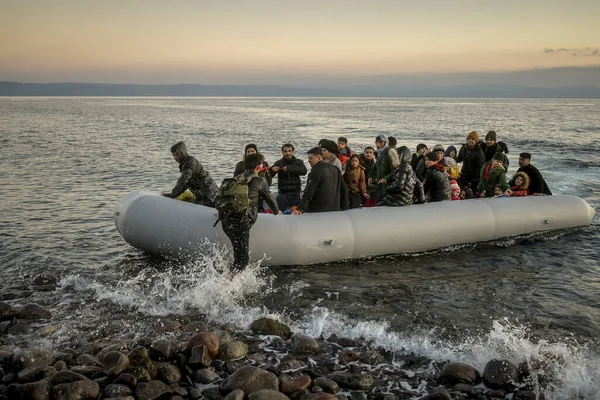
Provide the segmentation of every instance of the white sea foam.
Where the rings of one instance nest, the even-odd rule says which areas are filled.
[[[545,340],[535,340],[529,336],[528,328],[508,320],[494,321],[489,333],[479,336],[465,337],[451,342],[438,338],[438,330],[422,331],[409,328],[403,332],[395,331],[387,321],[373,320],[355,320],[325,307],[316,306],[304,313],[300,318],[293,320],[282,310],[269,310],[259,305],[261,297],[275,290],[287,290],[290,298],[299,297],[306,284],[298,281],[285,288],[273,289],[273,279],[259,263],[251,265],[231,281],[227,277],[228,260],[221,257],[222,252],[215,250],[191,263],[161,271],[150,268],[142,271],[135,277],[120,280],[117,284],[105,284],[80,276],[73,276],[63,279],[62,284],[71,286],[78,290],[95,290],[96,300],[107,300],[122,306],[133,307],[143,314],[152,315],[185,314],[195,311],[205,314],[208,319],[216,323],[232,323],[247,329],[251,322],[262,315],[270,316],[289,324],[293,331],[314,337],[335,335],[365,340],[375,347],[401,354],[413,353],[441,363],[448,361],[457,361],[472,365],[482,372],[487,362],[496,358],[507,359],[516,365],[525,361],[533,367],[541,361],[541,367],[533,368],[534,382],[543,375],[550,377],[551,382],[545,392],[548,399],[574,398],[595,399],[600,382],[597,372],[600,368],[600,356],[585,346],[568,340],[551,343]]]

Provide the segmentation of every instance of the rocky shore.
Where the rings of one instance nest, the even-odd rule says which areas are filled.
[[[464,363],[450,362],[442,364],[411,354],[393,354],[376,350],[376,344],[368,344],[356,339],[339,337],[315,338],[293,333],[288,326],[276,320],[264,317],[255,320],[247,331],[231,325],[212,326],[203,321],[192,321],[184,324],[176,319],[157,319],[149,331],[155,337],[144,337],[125,343],[104,338],[89,342],[76,349],[17,348],[7,340],[19,331],[14,329],[32,322],[52,318],[49,311],[35,304],[25,305],[18,309],[0,300],[0,399],[47,400],[101,399],[176,400],[188,399],[229,400],[326,400],[475,399],[479,400],[511,398],[515,400],[544,399],[544,395],[537,392],[543,383],[539,371],[530,375],[530,366],[524,364],[516,366],[505,360],[490,360],[482,371]],[[41,336],[50,336],[57,330],[54,325],[46,325],[37,332]]]

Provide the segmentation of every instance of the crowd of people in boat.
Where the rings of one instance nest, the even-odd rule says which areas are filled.
[[[166,197],[180,198],[191,191],[193,202],[218,209],[220,222],[234,249],[233,273],[246,267],[249,259],[249,232],[260,212],[298,214],[334,211],[363,207],[386,206],[408,206],[422,203],[469,199],[480,197],[502,197],[552,194],[538,169],[531,164],[531,153],[519,154],[519,169],[511,179],[507,181],[508,149],[506,144],[497,140],[496,131],[489,131],[481,142],[477,131],[467,134],[466,143],[457,151],[455,146],[444,147],[439,144],[430,149],[424,144],[418,144],[415,154],[406,146],[397,147],[397,139],[381,134],[375,138],[375,146],[367,146],[360,155],[351,149],[345,136],[338,138],[337,142],[323,138],[318,145],[307,152],[310,174],[302,159],[296,157],[294,145],[287,143],[281,147],[282,158],[269,166],[255,144],[246,144],[243,159],[237,163],[232,178],[225,179],[220,188],[197,159],[189,155],[183,141],[171,147],[172,156],[179,165],[181,175],[171,192],[161,194]],[[273,199],[270,188],[276,176],[278,180],[278,196]],[[300,179],[309,173],[303,192]]]
[[[265,180],[268,187],[272,186],[274,177],[278,180],[277,208],[269,207],[272,212],[279,210],[294,214],[343,210],[352,208],[380,206],[405,206],[427,202],[468,199],[479,197],[550,195],[550,191],[539,170],[531,164],[531,153],[519,154],[519,170],[508,180],[506,176],[509,161],[507,156],[508,146],[497,138],[496,131],[489,131],[482,141],[476,131],[467,134],[466,143],[458,150],[453,144],[445,148],[439,144],[430,149],[426,144],[418,144],[414,153],[405,146],[397,147],[397,139],[381,134],[375,138],[375,146],[367,146],[360,155],[351,149],[345,136],[338,138],[337,143],[331,140],[323,139],[307,153],[311,170],[303,192],[300,178],[308,173],[304,160],[296,157],[294,145],[287,143],[281,147],[282,157],[271,166],[267,163],[255,144],[246,144],[243,159],[236,164],[233,176],[243,175],[247,170],[244,159],[256,153],[260,158],[257,175]],[[171,148],[174,159],[179,163],[181,176],[173,190],[164,196],[176,198],[188,189],[194,194],[196,203],[212,207],[220,189],[210,175],[198,160],[187,154],[184,142],[180,142]],[[269,208],[263,206],[267,196],[262,195],[256,208],[260,212],[269,212]]]

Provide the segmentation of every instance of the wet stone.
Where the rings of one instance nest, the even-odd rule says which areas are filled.
[[[518,380],[518,371],[517,367],[507,360],[494,359],[488,362],[485,367],[483,375],[483,382],[488,388],[495,389],[503,389],[510,390]]]
[[[45,319],[50,319],[52,316],[51,312],[47,310],[43,307],[33,303],[24,306],[18,311],[17,318],[22,319],[32,320]]]
[[[8,328],[8,329],[7,333],[11,335],[22,335],[29,334],[31,330],[31,328],[30,323],[25,320],[20,320],[11,324]]]
[[[281,337],[284,339],[289,339],[291,336],[291,332],[290,328],[286,325],[276,320],[269,318],[265,317],[261,317],[253,322],[250,327],[250,328],[254,334],[271,335],[276,335]]]
[[[452,390],[454,392],[458,392],[465,393],[469,395],[472,395],[476,393],[474,386],[464,383],[458,383],[456,384],[455,384]]]
[[[45,368],[39,367],[30,367],[17,372],[17,381],[20,383],[28,383],[37,381],[43,379],[45,376],[45,371],[44,373]]]
[[[218,332],[217,336],[219,337],[221,345],[225,343],[227,343],[233,340],[230,333],[229,332],[225,330],[222,330]]]
[[[295,335],[292,340],[292,349],[294,353],[298,354],[302,354],[311,355],[319,353],[319,346],[318,342],[314,339],[308,336],[304,335]]]
[[[6,334],[12,324],[12,320],[8,320],[0,322],[0,335]]]
[[[0,301],[0,321],[3,321],[10,320],[18,314],[18,311],[13,307],[9,304],[2,301]]]
[[[289,400],[289,397],[285,395],[285,394],[275,390],[266,389],[262,389],[252,393],[248,396],[248,400]]]
[[[354,391],[350,393],[350,398],[354,400],[367,400],[368,398],[367,393],[362,391]]]
[[[122,372],[129,366],[130,362],[128,356],[118,351],[111,351],[104,355],[103,359],[104,369],[104,373],[108,376],[117,376]]]
[[[223,400],[243,400],[245,395],[243,391],[238,389],[232,391],[225,396]]]
[[[34,366],[45,367],[51,364],[53,358],[51,352],[47,350],[43,349],[37,349],[33,348],[31,349],[25,349],[18,352],[13,355],[12,360],[12,364],[15,371],[19,371],[26,368]]]
[[[328,374],[327,378],[328,378],[336,382],[341,387],[349,389],[362,390],[369,390],[373,387],[374,383],[373,376],[366,374],[356,374],[340,372]]]
[[[12,384],[8,386],[6,394],[8,399],[18,399],[41,400],[49,400],[51,395],[51,387],[50,383],[46,380],[41,380],[36,382],[21,384]]]
[[[281,386],[281,390],[283,393],[290,394],[299,390],[304,389],[310,387],[312,381],[310,377],[306,375],[301,375],[293,378],[285,375],[280,376]]]
[[[360,353],[354,351],[349,349],[344,349],[340,352],[339,359],[339,363],[343,365],[346,364],[350,362],[358,361],[360,358]]]
[[[102,364],[98,358],[90,354],[83,354],[78,357],[76,361],[77,365],[86,366],[98,366],[102,367]]]
[[[241,390],[248,394],[261,389],[269,389],[277,391],[279,388],[279,381],[276,375],[272,373],[253,366],[244,366],[239,369],[233,374],[221,382],[220,389],[224,392],[228,392],[237,389]]]
[[[38,331],[38,335],[42,337],[45,337],[50,335],[56,332],[58,328],[56,326],[52,325],[49,325],[42,328]]]
[[[330,341],[332,341],[336,343],[345,348],[348,347],[362,347],[362,343],[360,340],[349,338],[343,338],[345,337],[339,338],[335,338],[332,340],[331,336],[329,340]]]
[[[220,379],[220,376],[215,372],[209,369],[199,369],[199,370],[195,372],[193,381],[203,384],[209,384],[215,382]]]
[[[460,383],[477,384],[481,379],[478,371],[471,366],[463,363],[452,362],[446,364],[438,376],[438,383],[450,386]]]
[[[378,352],[376,351],[372,351],[365,354],[360,357],[360,361],[363,363],[371,365],[376,365],[384,363],[386,363],[385,357]]]
[[[116,378],[114,383],[124,384],[130,387],[131,388],[133,388],[137,386],[137,380],[135,376],[131,374],[126,373],[122,373]]]
[[[207,348],[203,345],[197,345],[192,348],[190,356],[188,361],[188,365],[193,368],[204,368],[209,367],[212,361]]]
[[[298,400],[303,396],[310,393],[311,392],[307,389],[301,389],[289,395],[290,399],[293,400]]]
[[[148,382],[152,380],[152,377],[150,373],[144,368],[140,366],[130,366],[126,371],[128,375],[132,375],[135,378],[136,382]]]
[[[53,386],[65,383],[69,383],[81,380],[85,380],[89,379],[85,376],[68,370],[64,370],[58,372],[51,377],[50,381]]]
[[[91,377],[93,374],[104,371],[102,367],[94,366],[75,366],[69,369],[72,371],[79,374],[84,375],[87,377]]]
[[[180,381],[182,377],[180,370],[175,366],[171,364],[165,363],[159,363],[157,366],[157,378],[166,383],[171,384],[176,383]]]
[[[59,360],[53,364],[53,367],[58,371],[63,371],[68,369],[68,367],[65,361]]]
[[[128,353],[128,346],[126,343],[122,342],[120,343],[116,343],[106,346],[104,346],[101,350],[100,349],[96,355],[98,359],[103,360],[104,356],[108,353],[114,351],[118,351],[124,354]]]
[[[184,331],[188,333],[193,334],[203,332],[207,332],[210,330],[208,326],[205,322],[201,321],[193,321],[195,322],[191,322],[185,326]]]
[[[224,343],[220,347],[218,355],[217,353],[217,358],[226,361],[232,361],[239,360],[245,357],[248,352],[248,348],[244,342],[238,341],[231,341]]]
[[[441,392],[436,392],[432,393],[420,398],[419,400],[453,400],[451,395],[449,393],[439,391]]]
[[[253,353],[255,354],[249,354],[245,357],[249,360],[261,363],[266,361],[266,357],[262,354],[258,353]],[[282,368],[283,364],[283,363],[279,366],[283,369],[281,370],[290,369],[297,369],[295,368]],[[296,360],[291,360],[294,361],[298,361]],[[300,368],[302,367],[297,367]]]
[[[95,399],[99,396],[100,390],[98,383],[90,380],[82,380],[69,383],[65,383],[54,386],[53,387],[54,400],[65,400],[88,399]]]
[[[312,394],[313,393],[318,393],[316,394],[322,393],[324,392],[323,388],[317,385],[313,386],[311,389]]]
[[[174,392],[171,387],[160,381],[156,380],[152,380],[148,382],[143,382],[139,383],[137,387],[135,392],[136,396],[139,400],[155,400],[161,398],[167,394]]]
[[[279,367],[281,371],[298,370],[306,367],[306,365],[303,361],[294,359],[289,359],[291,360],[286,360],[281,363]]]
[[[205,388],[202,392],[202,395],[205,399],[210,400],[219,400],[223,399],[219,391],[218,387],[207,387],[209,388]]]
[[[11,352],[7,350],[0,350],[0,365],[9,365],[9,364],[11,361],[13,356],[12,352]]]
[[[205,346],[208,352],[208,356],[212,359],[214,359],[218,353],[220,345],[220,340],[218,336],[210,332],[200,332],[190,337],[185,351],[187,355],[190,354],[194,347],[201,345]]]
[[[106,397],[110,397],[115,398],[126,396],[132,394],[132,390],[127,385],[119,384],[108,384],[104,390],[104,393]]]
[[[506,395],[505,391],[500,389],[493,389],[486,392],[486,397],[491,398],[504,398]]]
[[[341,395],[335,396],[331,394],[327,393],[308,393],[301,396],[299,400],[336,400],[345,399],[345,397],[341,397]]]
[[[195,388],[193,388],[189,390],[188,394],[190,399],[193,400],[201,399],[202,395],[199,389]]]
[[[334,381],[330,379],[323,377],[319,377],[314,380],[314,385],[322,388],[324,392],[330,393],[332,394],[336,394],[338,393],[340,389],[338,384]]]
[[[150,335],[157,335],[169,332],[174,332],[182,330],[183,325],[178,321],[167,319],[158,319],[149,325],[147,332]]]
[[[137,347],[127,354],[128,355],[130,366],[136,367],[140,367],[146,370],[152,380],[155,378],[157,372],[156,367],[152,361],[151,361],[148,349],[141,347]],[[135,376],[139,379],[137,380],[140,381],[139,377]]]
[[[150,346],[150,355],[152,359],[160,361],[170,361],[174,359],[177,353],[177,348],[176,344],[169,340],[165,339],[158,339],[153,342]]]
[[[17,375],[14,373],[5,373],[5,374],[0,380],[1,383],[6,384],[12,383],[17,379]]]

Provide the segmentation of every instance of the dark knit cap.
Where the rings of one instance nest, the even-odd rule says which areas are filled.
[[[253,148],[257,153],[258,151],[256,144],[252,143],[249,144],[247,144],[245,148],[244,153],[246,153],[246,152],[249,148]]]
[[[332,141],[333,140],[323,140],[320,144],[321,148],[327,150],[332,153],[336,155],[338,154],[338,150],[337,143]]]
[[[427,150],[427,145],[422,143],[421,143],[417,145],[416,150],[418,153],[422,148],[426,148]]]
[[[495,131],[488,131],[488,132],[485,137],[486,140],[491,140],[496,141],[497,139],[497,135]]]

